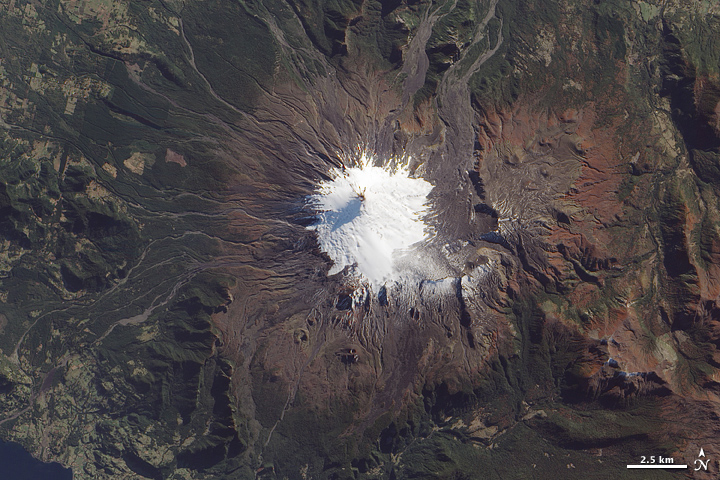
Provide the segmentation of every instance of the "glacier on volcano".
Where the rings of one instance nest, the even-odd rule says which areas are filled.
[[[356,166],[331,170],[331,179],[320,183],[315,193],[308,201],[317,212],[318,222],[308,227],[316,231],[320,248],[335,262],[328,274],[336,274],[351,265],[354,274],[367,281],[376,292],[387,282],[400,280],[407,272],[406,266],[417,262],[408,261],[414,246],[430,237],[430,230],[423,220],[428,212],[427,197],[434,186],[422,178],[411,176],[407,164],[376,166],[374,156],[363,154]]]

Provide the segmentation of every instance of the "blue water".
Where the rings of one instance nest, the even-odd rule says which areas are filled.
[[[44,463],[34,458],[19,444],[0,441],[0,480],[72,480],[72,471],[68,468],[63,468],[59,463]]]

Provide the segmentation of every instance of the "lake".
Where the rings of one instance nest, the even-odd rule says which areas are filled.
[[[16,443],[6,442],[0,441],[0,465],[2,465],[2,471],[0,475],[3,479],[12,480],[35,480],[39,479],[48,480],[72,480],[72,473],[71,469],[62,467],[59,463],[45,463],[34,458],[20,445]]]

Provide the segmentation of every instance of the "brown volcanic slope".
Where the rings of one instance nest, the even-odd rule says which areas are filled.
[[[664,455],[692,465],[701,446],[712,460],[720,457],[718,406],[720,251],[718,220],[720,73],[716,35],[719,11],[708,1],[421,1],[153,2],[146,4],[56,0],[46,5],[14,0],[0,4],[2,152],[0,202],[2,213],[0,384],[3,438],[19,441],[38,457],[71,465],[77,478],[618,478],[643,455]],[[456,293],[437,297],[426,287],[348,308],[352,286],[326,274],[331,265],[306,227],[313,218],[303,200],[330,168],[355,159],[360,145],[384,157],[409,153],[416,170],[436,186],[431,196],[438,238],[427,250],[451,279],[478,266],[491,270],[483,279],[456,283]]]

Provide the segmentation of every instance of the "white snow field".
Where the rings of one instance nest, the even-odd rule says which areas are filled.
[[[403,268],[398,261],[412,249],[413,245],[428,238],[428,229],[423,219],[427,213],[427,196],[434,187],[424,179],[411,177],[406,164],[395,167],[374,165],[375,158],[365,152],[357,166],[333,170],[331,174],[332,180],[320,182],[315,195],[310,196],[310,202],[318,213],[319,222],[309,227],[317,232],[320,247],[335,263],[328,274],[338,273],[347,266],[354,266],[354,273],[364,278],[376,293],[386,282],[399,280],[403,275]]]

